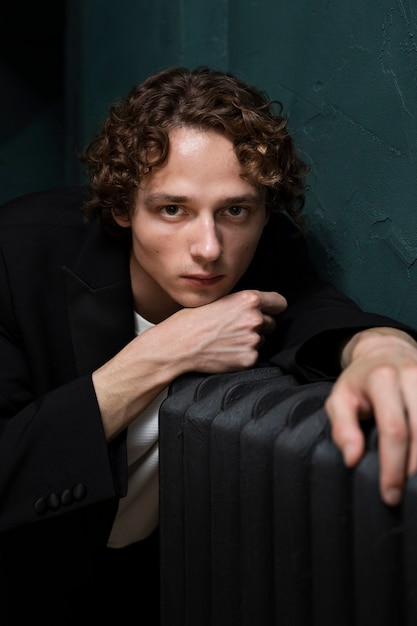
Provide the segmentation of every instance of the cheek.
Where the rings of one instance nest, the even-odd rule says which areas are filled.
[[[241,248],[245,253],[249,254],[253,254],[257,247],[260,240],[262,234],[263,228],[261,229],[257,229],[254,237],[253,233],[252,233],[246,237],[244,241],[242,241]]]
[[[263,229],[260,229],[257,233],[255,237],[251,236],[245,237],[243,241],[238,242],[236,241],[234,247],[232,251],[232,255],[235,259],[237,263],[244,267],[246,270],[252,260],[254,256],[262,234]]]
[[[177,248],[172,246],[172,237],[167,240],[160,237],[135,237],[133,240],[133,251],[138,263],[142,266],[157,271],[159,267],[161,271],[165,271],[164,268],[172,266],[178,254]]]
[[[244,273],[251,262],[254,256],[256,249],[257,243],[252,240],[250,241],[240,242],[240,244],[232,247],[228,256],[228,264],[230,268],[233,268],[234,273],[240,275]]]

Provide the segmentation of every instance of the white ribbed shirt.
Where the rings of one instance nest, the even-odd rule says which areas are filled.
[[[114,548],[120,548],[145,538],[157,527],[159,516],[158,435],[158,418],[160,405],[167,395],[167,387],[154,400],[132,423],[127,429],[128,483],[128,491],[126,497],[120,499],[118,510],[109,539],[108,546]],[[138,336],[154,325],[135,312],[135,331]]]

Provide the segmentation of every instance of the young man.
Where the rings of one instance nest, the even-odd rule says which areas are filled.
[[[356,304],[319,279],[310,264],[301,232],[305,168],[286,129],[286,120],[257,90],[228,75],[202,68],[193,71],[174,67],[149,78],[111,109],[102,130],[83,154],[91,179],[90,188],[51,191],[22,198],[4,205],[0,212],[0,378],[0,526],[4,625],[38,613],[46,623],[68,623],[93,606],[94,616],[144,615],[147,602],[153,607],[154,623],[159,620],[152,590],[157,588],[158,464],[158,410],[172,380],[187,372],[220,373],[253,367],[266,360],[295,373],[303,381],[325,378],[337,381],[326,405],[334,435],[348,465],[355,465],[364,450],[360,420],[374,415],[379,428],[382,497],[389,504],[397,504],[407,476],[416,470],[417,460],[417,332],[390,319],[361,311]]]

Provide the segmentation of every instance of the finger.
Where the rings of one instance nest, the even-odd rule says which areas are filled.
[[[417,413],[415,405],[416,403],[416,399],[414,399],[414,406],[409,409],[407,413],[408,415],[409,439],[408,459],[407,468],[407,474],[409,477],[417,472]]]
[[[263,313],[272,315],[280,313],[285,311],[288,305],[286,298],[277,292],[260,292],[260,309]]]
[[[407,475],[410,476],[417,471],[417,372],[414,368],[404,370],[402,377],[402,394],[404,405],[404,409],[408,425],[408,431],[409,443],[407,469]]]
[[[341,451],[345,463],[348,467],[352,467],[357,464],[363,453],[365,444],[364,435],[359,425],[358,420],[359,409],[356,397],[345,387],[336,384],[325,402],[325,408],[331,424],[331,432],[333,441]]]
[[[380,463],[380,489],[383,500],[390,505],[399,504],[405,480],[408,455],[408,428],[407,417],[402,394],[395,375],[391,370],[386,369],[378,373],[378,381],[372,377],[369,382],[369,391],[378,428],[378,443]]]
[[[274,331],[276,327],[276,323],[274,318],[268,315],[264,315],[263,318],[263,322],[260,328],[259,329],[260,332],[264,334],[272,333]]]

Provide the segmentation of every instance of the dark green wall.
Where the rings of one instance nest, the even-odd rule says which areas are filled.
[[[15,0],[11,2],[2,2],[0,16],[0,202],[21,194],[50,185],[61,184],[63,180],[63,164],[65,156],[64,100],[65,88],[65,3],[58,1],[37,2],[33,0]]]
[[[61,109],[59,97],[54,110],[35,120],[17,133],[2,134],[0,148],[1,200],[32,188],[63,182],[69,184],[83,179],[74,156],[98,126],[111,101],[152,72],[170,65],[209,65],[234,72],[267,91],[271,97],[282,100],[290,117],[290,126],[305,158],[312,165],[306,207],[312,251],[323,273],[363,306],[417,325],[417,214],[417,1],[355,0],[145,0],[68,0],[65,21],[57,7],[65,3],[36,3],[37,7],[51,4],[58,28],[64,24],[66,55],[62,75],[66,85]],[[3,103],[3,128],[11,127],[5,117],[25,117],[21,111],[5,110]],[[54,71],[46,62],[41,72],[58,81]],[[49,41],[59,52],[59,41]]]

